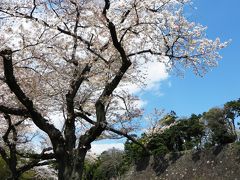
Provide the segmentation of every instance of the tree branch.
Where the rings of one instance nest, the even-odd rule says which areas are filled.
[[[14,73],[12,61],[12,50],[8,49],[7,49],[0,51],[0,56],[2,57],[3,61],[4,69],[4,73],[6,80],[6,82],[10,89],[15,95],[20,102],[25,106],[29,113],[32,119],[36,126],[37,126],[42,130],[48,134],[55,148],[60,145],[64,145],[64,140],[60,131],[51,124],[49,124],[47,120],[38,112],[34,106],[32,101],[26,95],[20,87],[14,75]]]
[[[152,54],[153,55],[163,55],[163,53],[157,52],[155,52],[150,49],[146,50],[144,50],[132,53],[128,54],[127,57],[131,57],[137,55],[148,53]]]
[[[107,11],[110,7],[110,0],[105,0],[105,5],[102,13],[107,19],[106,14],[107,16]]]
[[[30,14],[31,18],[32,17],[35,10],[37,6],[36,4],[36,0],[33,0],[33,6],[34,6]]]
[[[2,113],[14,115],[26,117],[29,117],[30,115],[27,109],[17,108],[8,107],[3,105],[0,105],[0,113]]]
[[[39,160],[34,160],[25,165],[19,168],[18,168],[17,172],[19,173],[17,174],[22,174],[27,171],[37,166],[42,166],[52,164],[56,162],[55,160],[46,161],[42,162]]]
[[[125,137],[130,140],[136,144],[140,146],[145,150],[148,151],[148,149],[142,144],[138,142],[135,138],[130,135],[129,135],[126,133],[120,131],[108,126],[106,126],[105,129],[106,130],[110,131],[118,135]],[[98,123],[94,121],[84,114],[82,113],[75,112],[75,114],[76,116],[81,118],[85,120],[89,123],[93,125],[95,125]]]
[[[45,148],[45,150],[44,148],[40,154],[30,153],[21,153],[17,152],[18,155],[22,157],[27,158],[42,160],[46,160],[53,159],[55,158],[55,154],[53,153],[46,153],[48,154],[44,153],[52,150],[52,148]]]
[[[67,119],[65,123],[65,128],[64,133],[66,140],[67,138],[66,144],[69,150],[74,148],[75,146],[76,141],[75,130],[75,125],[74,106],[74,99],[76,95],[79,88],[83,82],[86,78],[86,76],[85,75],[90,71],[91,67],[88,63],[81,72],[78,72],[78,69],[75,69],[74,76],[70,84],[70,86],[67,94],[66,95],[67,114]]]
[[[80,136],[79,146],[77,147],[85,147],[89,148],[90,147],[90,143],[94,141],[95,139],[101,135],[101,134],[105,129],[107,125],[105,107],[105,102],[107,98],[111,95],[118,85],[126,72],[131,65],[132,64],[130,60],[128,59],[124,49],[121,44],[118,40],[116,29],[114,24],[107,19],[106,15],[107,11],[110,7],[110,2],[109,0],[105,0],[105,5],[103,10],[103,14],[108,22],[108,26],[111,36],[114,47],[115,47],[121,56],[122,64],[115,76],[110,83],[107,83],[102,93],[99,97],[95,104],[97,121],[94,125],[94,126],[89,129],[84,135]]]

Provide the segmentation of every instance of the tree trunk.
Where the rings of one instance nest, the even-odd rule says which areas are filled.
[[[17,145],[14,144],[10,145],[10,156],[9,163],[8,165],[11,172],[11,177],[7,179],[12,180],[17,180],[19,179],[19,175],[17,171],[17,163],[16,150],[16,146]]]
[[[61,180],[81,180],[83,176],[84,164],[84,162],[87,151],[86,149],[79,149],[81,150],[76,150],[76,152],[68,154],[66,153],[62,154],[60,158],[57,159],[58,165],[58,179]]]

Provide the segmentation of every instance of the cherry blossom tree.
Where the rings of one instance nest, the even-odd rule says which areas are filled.
[[[87,152],[91,147],[91,143],[102,136],[116,135],[125,137],[137,143],[129,133],[134,130],[133,121],[142,115],[142,110],[137,104],[139,98],[128,91],[124,88],[131,84],[144,84],[145,80],[143,65],[149,62],[157,62],[165,64],[169,71],[182,71],[187,68],[192,68],[196,74],[202,75],[210,68],[217,65],[217,59],[221,58],[217,52],[228,44],[222,43],[218,38],[214,41],[206,38],[205,32],[206,28],[201,25],[189,21],[184,15],[184,7],[192,3],[188,0],[55,0],[1,0],[0,5],[0,42],[0,113],[7,115],[29,118],[33,123],[49,137],[55,158],[58,165],[58,178],[63,180],[70,179],[81,179],[82,175],[85,156]],[[53,113],[61,114],[62,118],[51,118]],[[63,123],[62,128],[57,128],[56,123]]]
[[[19,121],[19,117],[13,116],[8,115],[10,114],[5,114],[1,117],[1,133],[2,139],[0,139],[0,155],[5,162],[9,169],[11,173],[10,179],[17,179],[27,171],[33,168],[40,166],[46,165],[55,162],[51,160],[54,159],[54,153],[47,153],[53,149],[51,148],[45,148],[40,154],[32,153],[35,152],[30,149],[32,145],[31,141],[36,135],[36,133],[32,131],[31,123],[27,122],[27,119],[22,117]],[[5,119],[5,124],[2,120]],[[2,110],[5,111],[7,110]]]

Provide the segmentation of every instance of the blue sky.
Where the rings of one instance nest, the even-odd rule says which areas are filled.
[[[219,66],[213,69],[202,78],[194,75],[194,74],[191,70],[186,71],[184,78],[178,77],[172,74],[169,78],[161,83],[160,89],[163,94],[162,96],[156,96],[155,93],[147,92],[141,97],[148,102],[147,106],[145,108],[147,112],[151,111],[154,107],[166,109],[168,111],[173,110],[180,116],[187,116],[193,113],[201,113],[208,110],[209,108],[222,105],[227,101],[240,98],[240,63],[238,54],[240,50],[240,0],[194,0],[193,6],[198,8],[197,9],[191,8],[187,11],[188,18],[203,25],[208,27],[207,33],[207,37],[211,39],[218,37],[223,41],[232,40],[229,46],[221,51],[220,52],[223,58],[219,61]]]

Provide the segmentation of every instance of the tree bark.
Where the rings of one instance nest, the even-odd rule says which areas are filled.
[[[68,155],[65,151],[61,156],[63,157],[57,159],[58,167],[58,179],[61,180],[81,180],[83,176],[84,164],[85,157],[87,152],[87,149],[83,148],[82,149],[74,150],[76,151],[72,153],[68,153]]]

